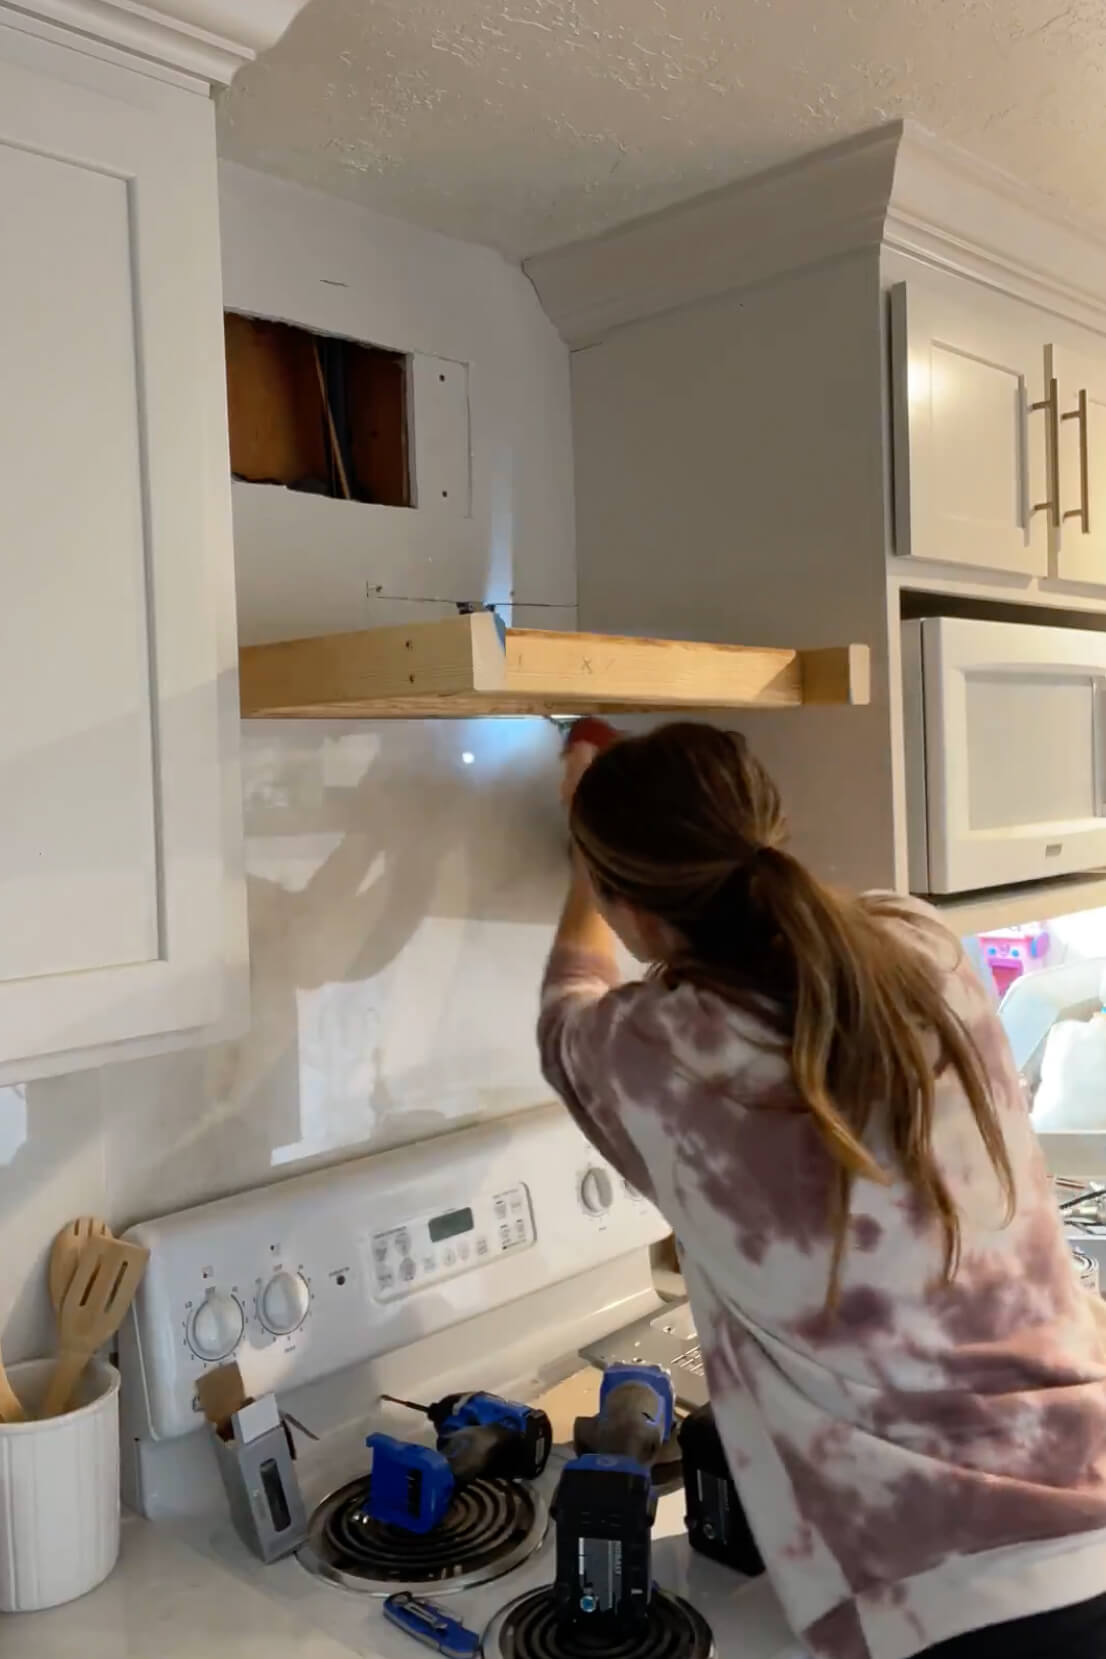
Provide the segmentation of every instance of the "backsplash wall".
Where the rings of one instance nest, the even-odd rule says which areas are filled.
[[[115,1227],[333,1161],[546,1100],[533,1039],[539,977],[565,883],[565,836],[557,800],[559,735],[548,721],[521,719],[461,722],[247,723],[242,729],[253,1019],[244,1040],[0,1089],[0,1248],[7,1270],[0,1296],[0,1345],[8,1363],[51,1349],[54,1331],[45,1288],[45,1259],[55,1230],[74,1214],[100,1213]],[[484,249],[469,248],[233,168],[224,202],[224,257],[229,303],[274,314],[250,288],[250,272],[281,265],[298,236],[364,276],[357,302],[367,337],[437,350],[446,317],[452,351],[461,353],[470,320],[474,470],[487,466],[492,483],[473,488],[474,514],[455,572],[445,551],[434,596],[353,606],[348,545],[331,571],[325,538],[303,547],[304,572],[273,569],[285,605],[305,593],[302,630],[451,614],[455,600],[472,598],[473,549],[486,540],[487,561],[517,600],[514,621],[571,627],[575,623],[568,359],[521,273]],[[250,620],[250,591],[262,591],[263,541],[242,542],[235,505],[243,636],[298,631],[294,608]],[[278,312],[320,326],[310,306],[287,276]],[[356,587],[368,591],[377,530],[366,534]],[[404,529],[394,519],[381,529],[394,565]],[[372,326],[374,283],[385,300],[379,334]],[[266,515],[294,496],[273,489]],[[490,327],[498,309],[505,323],[502,343]]]
[[[559,735],[548,721],[515,719],[345,725],[256,723],[243,728],[253,1011],[251,1030],[240,1042],[0,1089],[0,1248],[10,1271],[0,1312],[2,1352],[11,1361],[49,1349],[52,1323],[45,1295],[44,1256],[54,1232],[72,1214],[103,1214],[114,1227],[294,1173],[308,1164],[390,1146],[545,1101],[533,1037],[539,978],[566,880],[565,832],[557,798]]]

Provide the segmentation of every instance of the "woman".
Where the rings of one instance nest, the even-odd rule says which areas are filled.
[[[957,944],[923,906],[885,896],[837,897],[787,852],[778,790],[736,735],[682,723],[570,758],[566,780],[577,869],[546,974],[539,1034],[545,1073],[595,1146],[660,1208],[678,1237],[719,1430],[753,1531],[793,1627],[822,1659],[1088,1659],[1106,1657],[1106,1352],[1093,1301],[1079,1287],[1002,1028]],[[644,980],[619,987],[614,937],[651,968]]]

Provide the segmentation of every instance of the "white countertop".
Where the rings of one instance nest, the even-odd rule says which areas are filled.
[[[263,1575],[254,1584],[243,1570],[221,1564],[216,1552],[230,1542],[211,1533],[207,1549],[198,1548],[176,1524],[124,1515],[120,1561],[111,1577],[91,1594],[55,1610],[23,1615],[0,1615],[0,1653],[13,1659],[184,1659],[383,1659],[418,1653],[414,1643],[370,1617],[368,1605],[349,1613],[361,1597],[341,1597],[345,1636],[320,1630],[312,1579],[250,1564],[249,1572]],[[700,1558],[689,1560],[686,1549],[660,1576],[699,1607],[712,1624],[722,1658],[732,1651],[732,1637],[740,1628],[742,1651],[752,1659],[799,1659],[803,1651],[789,1634],[767,1580],[741,1581]],[[720,1629],[716,1619],[723,1606],[741,1622]],[[275,1574],[283,1591],[271,1594],[269,1572]],[[679,1581],[689,1565],[698,1585]],[[670,1539],[657,1540],[662,1554]]]
[[[351,1649],[314,1628],[199,1553],[174,1534],[172,1528],[127,1515],[123,1521],[121,1560],[106,1583],[85,1597],[57,1609],[24,1615],[0,1615],[0,1651],[17,1659],[161,1659],[317,1659],[350,1659]]]

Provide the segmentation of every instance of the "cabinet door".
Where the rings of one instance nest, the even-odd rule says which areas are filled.
[[[1059,514],[1052,529],[1053,573],[1058,579],[1106,586],[1106,358],[1053,345],[1048,354],[1048,371],[1056,380],[1058,391],[1058,436]]]
[[[1021,310],[983,292],[955,302],[912,284],[900,284],[891,292],[896,551],[908,557],[1013,572],[1028,576],[1047,575],[1049,550],[1047,464],[1048,410],[1044,392],[1044,335],[1027,326]]]
[[[12,1062],[206,1025],[219,1017],[221,998],[223,868],[216,672],[217,574],[230,559],[213,140],[207,100],[0,29],[0,583],[0,1064]]]

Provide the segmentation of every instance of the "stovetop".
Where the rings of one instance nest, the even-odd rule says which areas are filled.
[[[693,1605],[662,1589],[654,1593],[647,1620],[639,1631],[613,1633],[580,1631],[563,1634],[558,1625],[552,1593],[546,1587],[519,1597],[496,1615],[484,1636],[483,1659],[709,1659],[717,1651],[711,1628]]]
[[[659,1588],[694,1611],[686,1615],[673,1600],[664,1603],[649,1634],[626,1645],[624,1659],[705,1659],[711,1650],[702,1626],[712,1633],[715,1652],[727,1659],[803,1659],[804,1651],[791,1634],[766,1577],[750,1581],[694,1553],[687,1542],[682,1491],[661,1496],[653,1536],[653,1575]],[[381,1596],[350,1587],[349,1561],[330,1579],[295,1556],[265,1567],[244,1548],[223,1512],[174,1526],[199,1552],[364,1659],[416,1659],[419,1646],[384,1620]],[[515,1605],[552,1585],[555,1566],[554,1535],[550,1525],[539,1542],[499,1576],[478,1582],[459,1574],[433,1582],[408,1579],[388,1589],[411,1588],[440,1602],[467,1626],[486,1635],[486,1659],[565,1659],[542,1604]],[[349,1549],[350,1500],[361,1487],[363,1474],[332,1489],[336,1462],[343,1462],[348,1477],[350,1453],[326,1442],[303,1455],[302,1482],[309,1506],[321,1504],[310,1548],[314,1552],[321,1529],[338,1527],[342,1548]],[[569,1449],[558,1447],[542,1479],[529,1489],[538,1514],[547,1513]],[[416,1561],[427,1544],[408,1535],[404,1545],[406,1559]],[[623,1649],[603,1646],[595,1652],[623,1659]],[[355,1437],[342,1436],[344,1448],[364,1438],[360,1428]],[[376,1419],[362,1426],[365,1432],[381,1425]],[[345,1511],[345,1532],[334,1518]],[[385,1417],[385,1427],[395,1429],[395,1417]],[[362,1445],[363,1466],[370,1460]]]
[[[380,1521],[364,1513],[372,1477],[361,1477],[343,1486],[314,1511],[307,1541],[297,1554],[302,1566],[325,1583],[382,1597],[400,1589],[425,1594],[469,1588],[499,1578],[527,1559],[543,1543],[549,1516],[543,1499],[532,1486],[509,1480],[478,1479],[456,1493],[443,1520],[429,1532],[420,1535]]]
[[[1056,1179],[1055,1188],[1068,1242],[1075,1255],[1083,1282],[1093,1286],[1095,1273],[1086,1271],[1086,1262],[1094,1263],[1100,1288],[1106,1288],[1106,1189],[1098,1182],[1080,1183],[1073,1180]]]
[[[543,1599],[519,1602],[552,1585],[556,1553],[547,1517],[566,1454],[558,1450],[532,1488],[477,1483],[462,1494],[438,1536],[401,1535],[362,1519],[361,1500],[372,1459],[364,1440],[372,1432],[429,1442],[431,1426],[383,1400],[389,1396],[426,1400],[478,1387],[531,1403],[581,1370],[581,1349],[660,1311],[647,1248],[667,1233],[661,1217],[599,1161],[559,1106],[306,1175],[142,1225],[134,1235],[151,1250],[150,1266],[121,1340],[123,1448],[128,1501],[302,1628],[304,1623],[362,1659],[417,1659],[415,1642],[384,1619],[382,1593],[405,1587],[443,1602],[464,1624],[498,1644],[501,1659],[562,1659]],[[299,1442],[298,1477],[313,1528],[303,1553],[265,1567],[234,1532],[209,1442],[197,1431],[196,1377],[232,1356],[251,1394],[275,1392],[282,1407],[320,1439]],[[766,1577],[750,1581],[694,1553],[687,1542],[682,1491],[661,1496],[653,1532],[652,1574],[663,1593],[652,1630],[626,1648],[627,1659],[705,1659],[704,1620],[719,1654],[744,1659],[802,1659]],[[383,1587],[369,1575],[384,1571],[398,1576]]]

